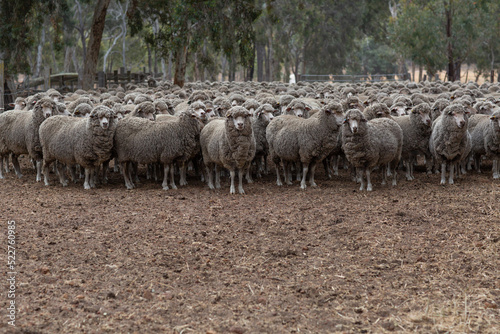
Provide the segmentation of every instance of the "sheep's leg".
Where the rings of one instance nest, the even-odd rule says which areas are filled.
[[[117,173],[118,172],[120,171],[118,162],[116,156],[113,160],[113,172]]]
[[[282,186],[284,184],[281,181],[280,174],[279,170],[280,168],[279,164],[276,164],[275,168],[277,179],[276,183],[277,183],[278,186]],[[286,181],[286,177],[285,175],[285,179]]]
[[[57,174],[59,175],[59,180],[62,186],[65,187],[68,185],[68,181],[65,175],[65,172],[66,166],[57,161],[54,163]]]
[[[50,163],[48,163],[45,161],[43,162],[43,166],[44,182],[45,186],[49,186],[50,185],[49,178],[49,171]]]
[[[213,182],[213,175],[214,173],[213,166],[214,168],[213,163],[209,163],[211,164],[207,164],[206,167],[207,180],[208,184],[210,190],[214,190],[215,188]]]
[[[287,185],[292,185],[293,176],[292,167],[296,165],[290,162],[287,162],[286,165],[286,169],[287,173],[286,180]]]
[[[5,170],[6,173],[10,173],[9,164],[9,155],[7,155],[2,158],[2,162],[5,161],[5,166],[4,164]],[[3,168],[2,169],[3,171]]]
[[[121,165],[121,167],[125,183],[126,188],[129,190],[136,188],[131,179],[130,171],[131,167],[129,163],[130,162],[122,162]]]
[[[396,186],[397,184],[397,163],[394,163],[393,169],[394,171],[393,175],[392,186]]]
[[[91,189],[90,180],[91,175],[90,170],[90,168],[85,168],[85,174],[84,189],[87,190]]]
[[[450,163],[449,178],[448,183],[450,184],[454,184],[454,180],[453,179],[455,171],[455,165],[453,162],[451,165]]]
[[[219,166],[216,165],[218,164],[213,164],[215,165],[214,170],[215,168],[215,189],[220,189],[220,175],[221,171],[219,170]]]
[[[235,174],[236,174],[234,169],[231,169],[230,172],[230,184],[231,182],[230,189],[230,194],[234,194],[236,193],[235,191],[235,187],[234,182]]]
[[[338,176],[339,174],[339,155],[334,155],[332,159],[332,164],[333,174],[334,176]]]
[[[242,174],[245,169],[246,169],[246,177],[247,183],[253,183],[252,175],[251,171],[252,165],[253,164],[249,163],[246,168],[245,167],[242,171]]]
[[[0,179],[4,179],[3,173],[4,167],[4,156],[0,156]],[[6,172],[8,173],[7,169]],[[8,162],[7,163],[8,165]]]
[[[434,165],[432,156],[427,154],[425,155],[426,171],[427,175],[428,175],[432,174],[432,170],[433,166]]]
[[[365,186],[364,181],[364,169],[362,168],[356,168],[356,177],[360,184],[360,186],[359,190],[362,191],[363,191]]]
[[[498,161],[498,158],[494,158],[492,161],[492,165],[493,179],[499,179],[500,177],[500,173]]]
[[[68,167],[71,179],[73,183],[77,183],[78,181],[77,176],[76,178],[75,167],[73,164],[72,166]]]
[[[446,162],[443,162],[441,165],[441,179],[440,183],[441,185],[445,185],[446,183],[446,166],[447,166]]]
[[[371,171],[370,168],[366,168],[366,169],[365,173],[366,171],[367,186],[366,190],[368,191],[372,191],[371,175]],[[384,173],[384,178],[386,178],[386,173]]]
[[[331,168],[329,166],[329,160],[330,159],[326,158],[324,159],[323,160],[323,166],[329,180],[330,179],[332,178]]]
[[[134,182],[139,183],[140,183],[140,180],[138,176],[138,163],[134,162],[130,164],[132,164],[132,169],[134,178]]]
[[[239,193],[241,194],[245,194],[243,187],[243,179],[244,169],[239,168],[238,170],[239,186],[238,185]],[[249,169],[249,167],[247,170],[247,174]],[[248,179],[247,180],[248,182]]]
[[[36,160],[36,182],[40,182],[42,179],[42,160]]]
[[[175,179],[174,176],[175,171],[174,164],[171,164],[170,170],[171,184],[171,188],[173,189],[177,189],[177,187],[175,183]],[[184,167],[185,167],[187,168],[188,167],[184,165]],[[181,171],[181,176],[182,174],[182,169]],[[186,183],[187,185],[187,182]]]
[[[296,181],[301,181],[302,177],[301,176],[301,164],[302,163],[298,162],[295,164],[296,174],[297,172],[296,177]]]
[[[11,159],[12,157],[12,162],[14,167],[15,173],[18,178],[21,178],[23,176],[21,172],[20,166],[17,155],[12,154]]]
[[[317,187],[317,183],[316,185],[314,178],[315,174],[315,170],[317,166],[317,164],[316,163],[312,163],[310,169],[310,178],[309,180],[310,186],[315,187]]]
[[[182,162],[179,168],[180,172],[180,180],[179,182],[180,186],[184,186],[188,184],[187,181],[187,176],[188,164],[185,163],[187,162]]]
[[[303,167],[302,172],[302,176],[300,188],[303,190],[307,189],[306,188],[306,179],[307,173],[309,169],[309,164],[303,163],[305,164],[302,164]],[[296,174],[299,175],[299,173]]]
[[[108,184],[108,175],[107,177],[109,166],[109,160],[104,162],[103,162],[102,166],[103,170],[103,177],[102,175],[103,184]]]
[[[171,165],[169,164],[164,164],[164,175],[162,185],[163,190],[169,190],[168,181],[168,176],[170,171]]]

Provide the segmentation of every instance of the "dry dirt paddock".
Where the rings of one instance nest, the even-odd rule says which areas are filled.
[[[144,180],[136,190],[127,191],[119,174],[112,174],[110,184],[86,192],[81,183],[64,188],[54,180],[50,188],[36,182],[34,173],[24,158],[22,180],[9,173],[0,183],[2,264],[7,267],[7,222],[15,220],[15,282],[16,328],[8,324],[9,287],[5,280],[1,297],[2,318],[0,332],[17,333],[248,333],[500,333],[500,181],[492,181],[491,173],[469,174],[454,185],[440,186],[438,175],[427,176],[419,168],[414,181],[409,182],[400,177],[398,187],[381,187],[378,173],[375,177],[373,193],[360,192],[345,170],[332,180],[327,180],[321,169],[317,178],[318,187],[301,191],[297,182],[292,186],[277,187],[273,174],[245,187],[247,195],[230,195],[226,178],[220,191],[211,191],[191,173],[188,186],[176,190],[162,191],[160,184]]]

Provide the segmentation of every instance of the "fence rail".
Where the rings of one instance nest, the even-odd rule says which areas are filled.
[[[303,74],[299,76],[299,81],[312,82],[367,82],[390,81],[401,81],[409,79],[409,74],[405,73],[397,74],[382,74],[360,75],[337,75],[329,74],[331,75],[315,74]]]

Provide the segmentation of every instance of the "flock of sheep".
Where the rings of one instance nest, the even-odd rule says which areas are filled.
[[[316,184],[314,178],[316,168],[321,161],[329,177],[338,174],[339,165],[352,170],[352,179],[360,184],[360,190],[372,191],[371,172],[380,170],[384,185],[392,175],[392,186],[396,185],[398,170],[405,169],[407,181],[414,179],[413,171],[419,155],[425,159],[427,173],[441,172],[441,184],[454,183],[454,178],[474,168],[479,172],[482,159],[487,158],[493,161],[493,179],[500,179],[500,85],[451,82],[333,83],[301,83],[294,84],[243,82],[188,83],[183,89],[168,82],[157,83],[150,80],[147,85],[114,86],[90,91],[79,90],[64,95],[53,89],[24,98],[16,98],[13,110],[0,114],[0,180],[9,169],[9,159],[18,178],[22,176],[18,159],[19,155],[29,155],[36,170],[36,180],[50,184],[49,175],[54,172],[63,186],[68,186],[68,173],[74,183],[84,177],[84,189],[94,188],[98,182],[106,183],[110,160],[114,160],[114,171],[122,173],[127,189],[133,189],[139,178],[137,165],[147,165],[147,178],[157,179],[163,175],[162,189],[176,188],[175,177],[180,176],[179,185],[186,186],[188,167],[192,167],[210,189],[221,188],[220,178],[230,172],[230,194],[236,193],[235,178],[238,171],[238,193],[244,193],[243,178],[250,182],[268,171],[268,160],[274,162],[278,186],[282,185],[281,168],[285,184],[292,184],[294,172],[302,190]]]

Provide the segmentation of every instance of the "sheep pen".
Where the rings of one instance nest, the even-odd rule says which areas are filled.
[[[188,186],[163,192],[160,181],[146,180],[146,165],[139,165],[140,184],[135,189],[125,190],[121,173],[110,173],[108,184],[84,191],[81,183],[46,187],[35,179],[36,174],[29,157],[23,153],[18,158],[24,177],[19,179],[12,170],[0,182],[0,211],[5,227],[2,241],[7,252],[7,226],[16,225],[16,282],[17,332],[46,333],[70,332],[211,333],[345,333],[407,333],[500,333],[500,260],[498,256],[500,244],[499,220],[500,182],[491,178],[492,161],[488,157],[481,161],[482,174],[471,171],[455,184],[442,187],[439,174],[427,174],[423,158],[418,156],[412,182],[399,176],[397,188],[376,186],[372,193],[361,192],[351,179],[350,170],[341,168],[330,180],[322,168],[317,168],[315,180],[318,186],[301,191],[296,180],[292,186],[277,186],[273,162],[268,159],[270,173],[245,186],[245,196],[229,194],[229,175],[221,177],[221,189],[210,190],[193,169],[187,171]],[[372,174],[372,183],[379,184],[383,177],[378,172]],[[8,332],[10,328],[4,320],[0,325],[0,332]],[[2,298],[0,305],[5,311],[9,306],[8,298]],[[58,179],[50,170],[52,180]]]

